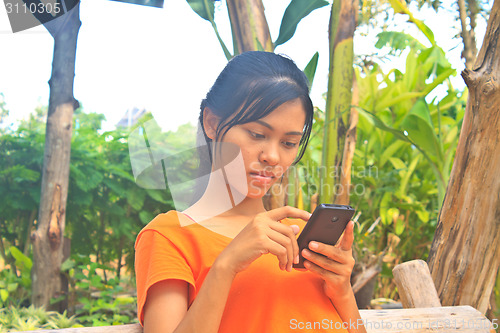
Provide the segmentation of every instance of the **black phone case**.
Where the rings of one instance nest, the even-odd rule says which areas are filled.
[[[297,240],[299,248],[299,263],[292,266],[295,268],[305,268],[303,264],[305,259],[302,256],[302,250],[308,247],[309,241],[316,241],[334,246],[342,234],[348,223],[351,219],[354,213],[354,209],[350,206],[346,205],[326,204],[320,204],[316,208]]]

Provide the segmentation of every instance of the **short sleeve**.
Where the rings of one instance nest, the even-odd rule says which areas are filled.
[[[139,235],[136,241],[135,248],[135,265],[136,277],[138,317],[142,326],[143,325],[144,317],[143,309],[146,302],[147,293],[150,287],[158,282],[169,279],[176,279],[186,281],[190,286],[190,296],[195,288],[193,273],[185,258],[171,241],[158,232],[150,229],[151,230],[144,230]]]

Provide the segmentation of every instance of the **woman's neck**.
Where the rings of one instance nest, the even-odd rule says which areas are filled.
[[[266,211],[263,204],[262,198],[249,198],[247,197],[241,202],[226,212],[219,216],[245,216],[253,218],[256,214],[261,213]]]
[[[231,216],[252,217],[259,213],[266,212],[263,203],[262,198],[250,198],[240,193],[233,189],[226,183],[224,175],[219,170],[211,173],[208,185],[204,193],[199,200],[183,212],[194,218],[195,221],[200,222],[217,216],[226,217]]]

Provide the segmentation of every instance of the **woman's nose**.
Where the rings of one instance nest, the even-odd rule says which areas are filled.
[[[279,160],[279,154],[278,147],[274,144],[270,143],[263,146],[259,157],[261,162],[271,165],[275,165],[278,164]]]

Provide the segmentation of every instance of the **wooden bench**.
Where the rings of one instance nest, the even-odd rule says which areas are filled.
[[[394,277],[404,309],[368,310],[360,310],[361,317],[368,333],[395,332],[410,333],[438,332],[443,333],[459,332],[474,333],[495,333],[494,326],[482,313],[470,306],[441,306],[439,299],[426,262],[419,260],[414,260],[396,266],[393,271]],[[138,324],[125,325],[49,330],[25,331],[35,333],[48,332],[59,333],[142,333],[142,327]],[[321,318],[317,325],[327,325]],[[344,323],[353,326],[362,323]]]

